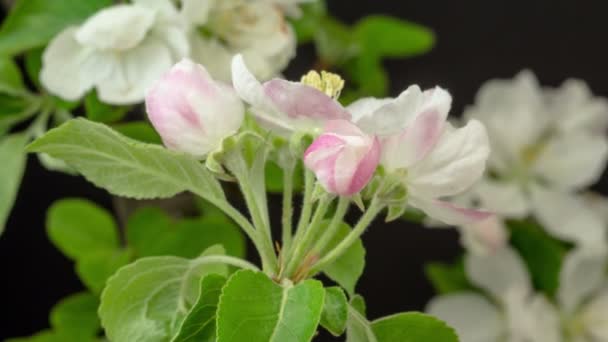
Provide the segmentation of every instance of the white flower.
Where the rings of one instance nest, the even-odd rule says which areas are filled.
[[[608,125],[608,105],[604,99],[594,97],[582,81],[567,80],[559,89],[542,89],[532,74],[524,70],[513,80],[494,80],[487,82],[478,92],[475,105],[466,110],[465,117],[481,121],[487,128],[492,150],[488,163],[489,170],[495,177],[486,179],[475,187],[474,191],[484,207],[506,217],[521,218],[533,214],[551,234],[558,238],[576,243],[586,243],[595,241],[605,233],[602,222],[584,203],[576,193],[598,180],[608,160],[608,140],[604,133]]]
[[[465,261],[466,272],[472,284],[487,292],[489,298],[473,292],[450,294],[434,298],[427,307],[427,312],[442,319],[455,328],[462,342],[562,342],[558,312],[554,306],[542,295],[533,293],[531,282],[523,261],[514,251],[507,247],[489,256],[468,255]]]
[[[424,92],[417,86],[411,86],[395,99],[362,99],[350,105],[347,109],[353,116],[353,121],[365,132],[382,138],[382,152],[381,163],[389,174],[398,175],[407,189],[408,204],[423,211],[430,217],[449,224],[465,224],[482,220],[490,215],[486,212],[465,209],[441,200],[459,194],[466,190],[481,177],[485,169],[485,163],[489,153],[488,139],[483,125],[472,119],[465,127],[456,129],[445,121],[451,105],[451,96],[444,90],[438,87]]]
[[[244,118],[245,110],[244,105],[230,86],[221,82],[214,81],[205,69],[189,60],[184,60],[176,65],[153,86],[146,96],[146,106],[149,119],[162,138],[164,143],[168,148],[188,153],[197,157],[202,157],[208,153],[220,147],[223,139],[236,133],[240,127]]]
[[[214,78],[225,81],[231,81],[231,60],[234,55],[239,54],[243,55],[248,65],[256,77],[261,79],[266,80],[280,73],[295,55],[296,38],[292,28],[285,18],[285,10],[290,14],[298,14],[297,0],[183,0],[184,13],[191,26],[190,38],[192,49],[192,59],[206,66]]]
[[[181,27],[178,12],[169,0],[137,0],[132,4],[120,4],[101,10],[79,27],[72,26],[66,29],[53,39],[44,53],[41,80],[43,84],[50,92],[68,100],[76,100],[95,87],[102,101],[113,104],[129,104],[142,102],[146,89],[174,64],[189,53],[189,46],[185,30]]]

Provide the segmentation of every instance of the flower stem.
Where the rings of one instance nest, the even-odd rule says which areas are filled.
[[[350,205],[350,198],[346,197],[340,197],[337,206],[334,216],[329,226],[326,231],[321,237],[314,245],[312,251],[316,253],[322,253],[327,246],[333,238],[337,232],[340,227],[344,217]]]
[[[209,255],[205,256],[202,256],[194,262],[198,265],[209,264],[225,264],[233,266],[244,269],[248,269],[256,271],[259,271],[259,268],[255,265],[245,260],[238,258],[230,256],[224,255]]]
[[[288,276],[292,276],[297,267],[300,265],[306,255],[311,244],[318,233],[323,227],[322,222],[332,200],[331,196],[326,194],[320,199],[315,211],[315,213],[310,224],[307,228],[302,238],[295,241],[294,252],[287,261],[287,266],[282,274]]]
[[[381,201],[375,196],[372,200],[367,210],[353,229],[337,246],[318,261],[310,270],[309,274],[314,274],[318,272],[328,265],[332,263],[337,259],[342,256],[351,245],[356,242],[356,239],[360,237],[366,229],[385,206],[379,202]]]
[[[309,223],[312,212],[313,204],[312,198],[315,182],[315,175],[310,171],[304,168],[304,175],[305,181],[304,188],[304,192],[302,200],[302,207],[299,220],[297,226],[295,234],[289,247],[289,249],[283,249],[284,252],[283,255],[284,256],[283,261],[289,260],[294,251],[294,244],[297,244],[300,239],[301,239],[306,227]]]
[[[285,168],[283,174],[283,193],[282,206],[283,210],[282,215],[282,250],[285,251],[289,250],[291,244],[292,238],[292,228],[293,206],[293,168]]]

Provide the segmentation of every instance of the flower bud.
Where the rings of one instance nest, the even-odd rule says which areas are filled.
[[[240,127],[244,118],[244,105],[230,86],[213,80],[203,66],[196,64],[189,60],[183,60],[172,68],[148,93],[146,97],[146,105],[149,118],[155,128],[168,148],[188,153],[197,157],[202,157],[211,151],[219,147],[223,139],[236,133]]]
[[[333,120],[328,122],[325,128],[325,132],[315,139],[305,152],[304,157],[305,166],[316,174],[318,180],[328,192],[346,196],[352,195],[358,192],[369,182],[375,171],[380,159],[380,143],[377,138],[365,134],[358,127],[346,120]]]

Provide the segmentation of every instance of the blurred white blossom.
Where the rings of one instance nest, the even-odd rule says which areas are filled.
[[[559,88],[541,88],[531,72],[523,71],[512,80],[491,80],[481,87],[477,95],[475,104],[466,110],[465,118],[478,120],[484,123],[488,131],[492,150],[488,163],[488,177],[474,187],[474,193],[482,207],[508,218],[521,218],[531,215],[535,216],[551,235],[575,243],[591,244],[604,239],[604,223],[585,203],[579,192],[597,181],[601,175],[608,159],[608,139],[605,134],[608,123],[608,102],[602,98],[594,97],[583,81],[568,80]]]
[[[178,61],[189,54],[190,49],[185,28],[178,12],[170,0],[136,0],[131,4],[121,4],[102,9],[80,26],[69,27],[54,38],[44,52],[41,79],[44,86],[52,93],[68,100],[77,100],[92,88],[96,88],[100,99],[105,102],[113,104],[129,104],[141,102],[147,89]]]

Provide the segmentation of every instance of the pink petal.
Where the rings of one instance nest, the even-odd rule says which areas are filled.
[[[379,140],[376,137],[368,153],[366,153],[364,158],[360,162],[352,178],[351,184],[346,192],[346,195],[351,195],[356,193],[362,190],[367,184],[371,179],[379,163],[381,154],[381,145]]]
[[[291,82],[279,79],[274,79],[267,82],[263,85],[265,93],[272,101],[276,107],[289,116],[293,118],[304,117],[315,119],[327,120],[338,119],[350,120],[350,115],[337,101],[318,90],[309,86],[299,83]]]
[[[451,203],[435,199],[427,200],[429,199],[410,198],[410,204],[415,207],[421,210],[430,217],[437,220],[450,225],[456,225],[458,226],[472,224],[487,219],[493,215],[493,213],[482,210],[470,209],[457,206]]]

